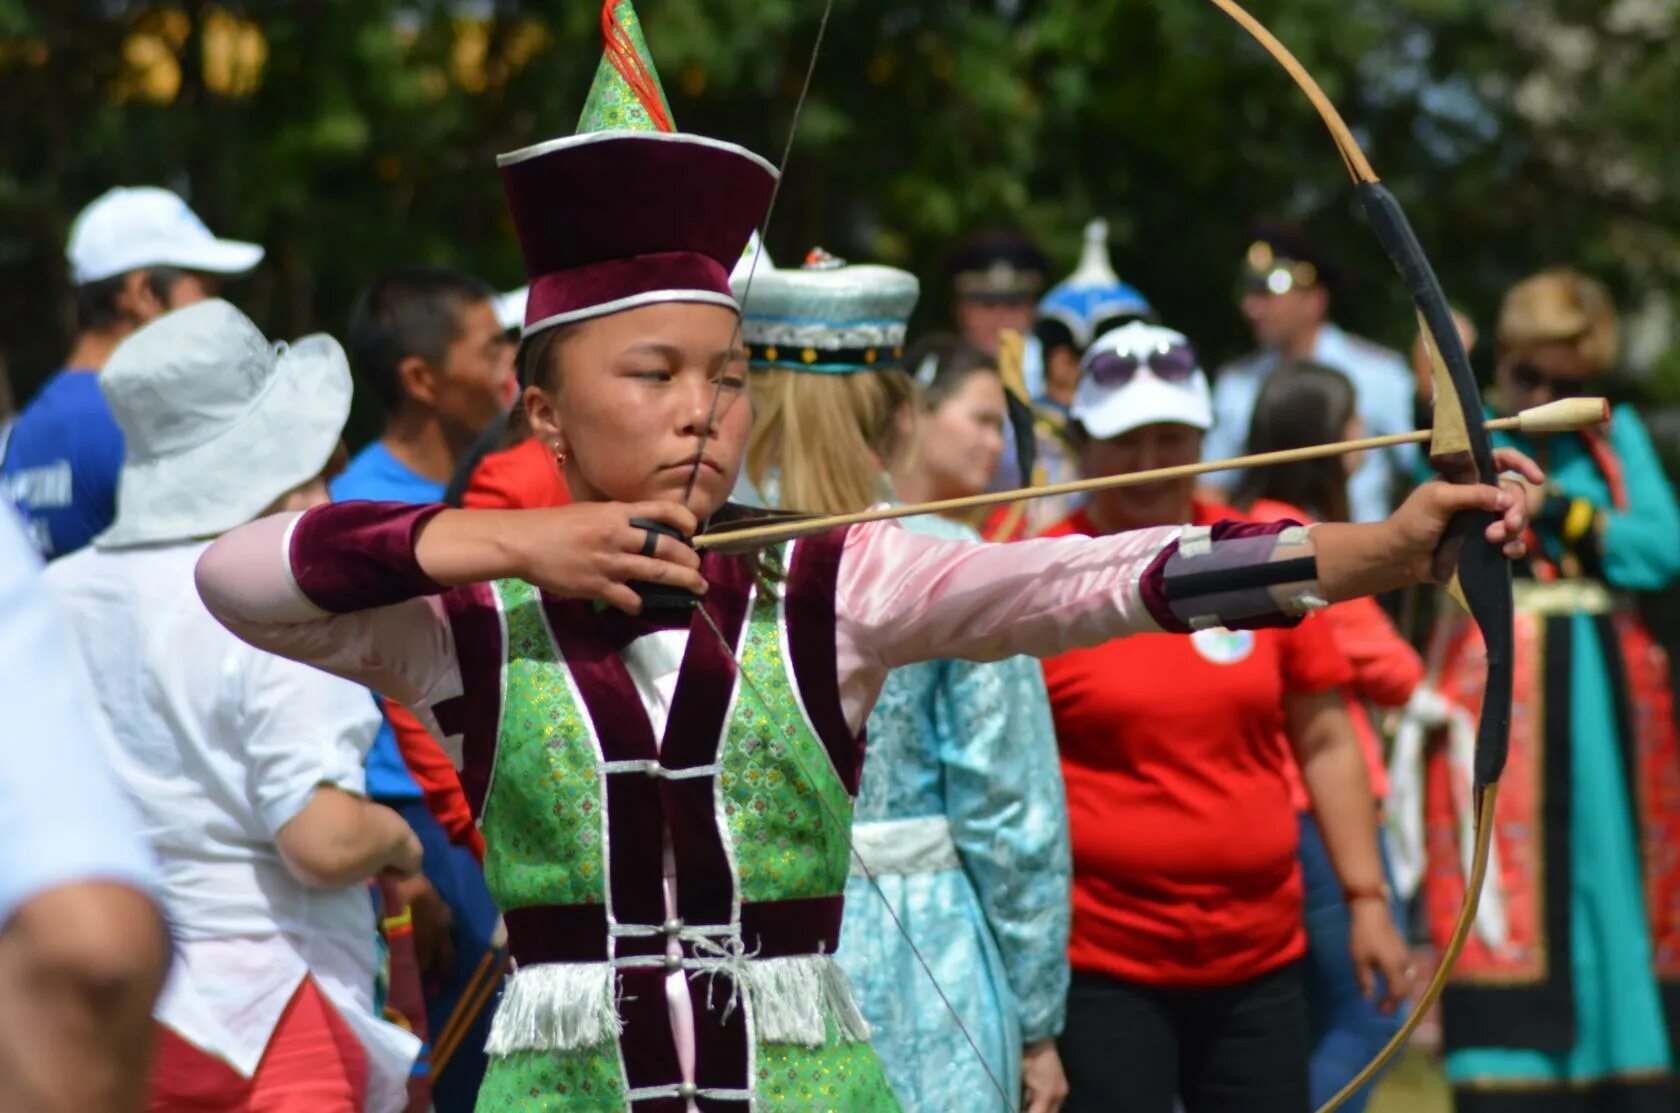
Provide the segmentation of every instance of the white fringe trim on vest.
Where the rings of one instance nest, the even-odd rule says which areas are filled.
[[[842,1039],[861,1041],[870,1039],[870,1027],[857,1007],[842,969],[831,955],[821,954],[760,960],[749,964],[745,980],[753,1011],[753,1023],[757,1039],[767,1042],[784,1042],[809,1047],[820,1047],[827,1038],[826,1021],[832,1017]]]
[[[613,971],[608,963],[550,963],[520,968],[511,975],[491,1027],[485,1051],[493,1057],[526,1051],[576,1051],[598,1045],[624,1029],[616,1010]],[[871,1029],[855,1003],[843,972],[831,955],[819,954],[729,963],[728,972],[740,979],[749,1000],[755,1039],[820,1048],[827,1038],[827,1021],[832,1019],[841,1039],[863,1041],[869,1039]],[[690,983],[694,1009],[729,1009],[733,1003],[710,993],[707,978]],[[702,959],[685,962],[687,969],[715,970],[719,964]]]
[[[548,963],[519,968],[510,976],[501,1003],[494,1016],[485,1049],[489,1056],[506,1056],[517,1052],[553,1050],[574,1051],[594,1046],[622,1032],[622,1022],[616,1011],[611,967],[605,963]]]

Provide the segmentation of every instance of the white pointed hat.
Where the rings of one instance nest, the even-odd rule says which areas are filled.
[[[1100,327],[1128,318],[1145,319],[1154,316],[1151,306],[1139,291],[1119,278],[1111,263],[1108,246],[1109,227],[1106,221],[1099,218],[1091,221],[1085,226],[1081,256],[1075,272],[1051,289],[1040,302],[1037,313],[1039,322],[1055,322],[1066,328],[1076,349],[1081,353],[1090,345]]]

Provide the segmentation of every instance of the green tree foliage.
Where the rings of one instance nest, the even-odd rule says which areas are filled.
[[[599,54],[599,6],[592,0],[316,0],[149,3],[0,0],[0,343],[24,396],[59,358],[67,331],[63,239],[75,210],[109,184],[153,182],[181,189],[216,230],[267,244],[271,261],[232,294],[274,334],[341,328],[353,291],[381,267],[411,260],[463,265],[509,287],[520,275],[494,168],[494,154],[571,130]],[[1110,219],[1118,268],[1215,359],[1236,355],[1247,341],[1232,295],[1248,220],[1265,212],[1300,220],[1339,254],[1354,283],[1338,312],[1353,326],[1399,347],[1411,336],[1410,310],[1360,218],[1331,142],[1289,79],[1211,4],[1177,0],[836,0],[768,240],[777,259],[794,261],[811,245],[912,267],[926,280],[921,323],[940,324],[949,308],[941,262],[954,239],[981,226],[1024,225],[1069,266],[1085,219]],[[1680,205],[1680,52],[1671,47],[1679,0],[1255,0],[1256,11],[1322,81],[1410,211],[1451,295],[1489,331],[1502,289],[1537,266],[1568,260],[1603,274],[1641,319],[1631,360],[1680,395],[1667,333]],[[737,140],[779,160],[822,11],[822,0],[642,0],[640,11],[680,127]]]

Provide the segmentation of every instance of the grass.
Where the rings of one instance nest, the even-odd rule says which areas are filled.
[[[1437,1058],[1425,1051],[1413,1049],[1403,1052],[1379,1084],[1368,1108],[1368,1113],[1451,1113],[1452,1105],[1449,1088]]]

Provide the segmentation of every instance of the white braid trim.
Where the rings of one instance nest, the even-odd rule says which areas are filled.
[[[605,963],[548,963],[519,968],[509,978],[501,1003],[494,1016],[486,1047],[487,1055],[504,1056],[524,1051],[574,1051],[589,1048],[621,1033],[623,1026],[615,1007],[612,967]]]

